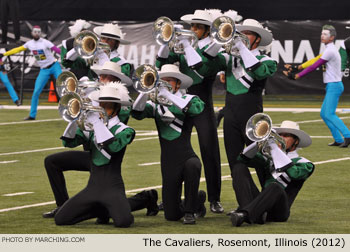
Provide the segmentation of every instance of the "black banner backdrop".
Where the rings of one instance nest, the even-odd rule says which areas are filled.
[[[273,32],[274,40],[271,47],[271,57],[278,62],[278,70],[276,74],[268,79],[266,87],[266,94],[324,94],[324,85],[322,79],[322,70],[320,69],[297,81],[289,80],[282,73],[284,63],[295,64],[299,64],[318,55],[323,50],[324,46],[320,42],[321,27],[325,24],[329,24],[334,25],[337,30],[337,36],[335,44],[339,47],[343,40],[350,35],[350,30],[344,28],[350,25],[350,21],[311,21],[267,21],[263,23]],[[136,67],[145,63],[154,64],[159,47],[152,35],[152,22],[118,22],[125,34],[125,39],[131,41],[131,44],[126,46],[120,46],[119,53],[123,56]],[[62,41],[70,36],[68,28],[74,22],[58,21],[49,21],[31,22],[25,21],[21,23],[21,34],[23,43],[31,38],[30,33],[32,25],[39,24],[42,28],[43,33],[48,40],[52,41],[55,45],[60,46]],[[34,82],[38,72],[34,58],[30,55],[26,57],[24,70],[25,76],[24,88],[29,89],[34,88]],[[5,64],[8,70],[15,67],[23,62],[23,52],[16,55],[10,56],[12,66]],[[20,66],[9,75],[15,79],[17,89],[21,74],[22,68]],[[214,86],[214,94],[224,94],[223,87],[217,80]],[[343,80],[345,88],[345,93],[350,93],[350,80],[346,76]],[[102,23],[96,22],[91,22],[93,26],[102,25]],[[9,37],[14,37],[10,26]],[[4,48],[0,48],[0,52],[4,52]]]

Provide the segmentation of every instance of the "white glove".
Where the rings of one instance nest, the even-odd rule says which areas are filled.
[[[207,47],[209,48],[205,49],[205,53],[206,53],[211,56],[214,57],[216,56],[222,47],[222,45],[220,45],[214,42],[213,42]]]
[[[258,146],[257,142],[254,142],[248,146],[244,149],[242,154],[248,158],[251,159],[257,154],[258,150]]]
[[[98,112],[89,112],[87,116],[87,118],[86,122],[91,123],[93,126],[94,132],[96,139],[97,144],[100,144],[114,137],[114,136],[109,130],[106,126],[101,120]]]
[[[273,139],[269,139],[267,143],[269,145],[272,159],[274,164],[275,170],[279,171],[279,170],[289,166],[292,162],[292,160],[287,156],[285,152],[282,151]]]
[[[258,63],[259,63],[259,61],[253,54],[245,45],[240,39],[238,39],[233,46],[234,47],[238,49],[241,57],[243,61],[246,68],[249,68],[253,66]]]
[[[167,99],[172,102],[175,106],[182,110],[186,107],[189,102],[190,101],[187,101],[181,97],[175,95],[169,92],[167,88],[163,87],[160,87],[158,91],[158,96],[160,96]]]
[[[73,139],[74,138],[76,134],[77,128],[78,127],[76,121],[73,121],[69,123],[66,128],[63,134],[63,137],[69,138]]]
[[[180,40],[179,43],[183,45],[184,49],[185,48],[189,46],[191,46],[189,40],[185,38],[181,38],[180,36]]]
[[[188,41],[188,46],[184,47],[185,56],[187,63],[189,67],[193,66],[203,61],[201,57],[194,48],[190,45]],[[182,39],[181,41],[183,41]],[[185,41],[184,43],[186,43]]]
[[[158,55],[158,57],[166,59],[167,58],[168,58],[170,50],[168,45],[166,44],[162,45],[161,45],[157,55]]]
[[[87,123],[91,123],[92,125],[98,122],[99,121],[101,121],[100,118],[99,112],[95,112],[92,111],[88,112],[86,121]]]
[[[148,99],[148,94],[146,93],[140,93],[137,98],[133,104],[132,109],[136,111],[143,111],[145,109],[146,103]]]
[[[73,61],[77,59],[78,57],[78,55],[74,48],[72,49],[71,50],[67,52],[66,57],[67,60]]]

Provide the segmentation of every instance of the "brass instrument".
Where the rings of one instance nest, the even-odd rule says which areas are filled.
[[[213,39],[215,43],[219,44],[224,45],[230,42],[234,39],[234,35],[235,35],[237,31],[236,32],[235,24],[234,20],[229,17],[225,16],[220,16],[213,21],[211,26],[210,29],[210,35]]]
[[[99,112],[105,124],[108,122],[108,115],[102,107],[97,106],[93,106],[91,100],[88,98],[83,98],[77,93],[73,92],[69,92],[61,97],[59,104],[59,112],[61,116],[65,121],[70,122],[76,120],[79,128],[86,131],[93,131],[93,126],[89,123],[86,122],[87,117],[89,112]]]
[[[77,92],[78,88],[78,80],[74,73],[73,73],[69,71],[63,71],[58,77],[56,81],[56,91],[59,97],[61,97],[66,94],[70,92]]]
[[[140,66],[134,71],[133,80],[133,85],[136,91],[140,93],[148,93],[151,100],[155,103],[156,103],[167,106],[171,106],[173,102],[171,102],[165,98],[161,97],[158,97],[158,91],[159,87],[164,87],[168,88],[172,93],[172,88],[170,84],[166,82],[159,79],[158,71],[151,65],[148,64],[144,64]]]
[[[235,57],[240,57],[240,54],[238,49],[234,47],[234,46],[237,41],[237,40],[241,40],[249,50],[250,46],[250,42],[248,37],[244,34],[238,31],[236,31],[233,37],[232,41],[224,45],[224,49],[226,52],[227,53]]]
[[[73,46],[78,55],[83,58],[90,61],[94,58],[98,49],[102,49],[103,50],[108,54],[109,54],[111,50],[108,44],[106,43],[101,42],[99,37],[95,33],[86,30],[81,32],[75,37],[73,44]]]
[[[164,16],[160,17],[154,22],[152,32],[156,42],[160,45],[168,44],[170,49],[174,52],[178,54],[184,54],[184,50],[183,45],[179,43],[181,39],[186,38],[188,39],[192,47],[196,49],[198,46],[198,39],[195,33],[189,30],[177,28],[175,27],[173,21],[167,17]]]
[[[276,144],[280,145],[285,152],[286,146],[284,139],[272,130],[272,121],[270,117],[266,114],[262,113],[257,113],[250,117],[251,118],[247,121],[246,128],[246,134],[249,139],[254,142],[258,142],[259,148],[264,155],[270,156],[270,150],[267,144],[267,140],[271,138],[276,142]]]

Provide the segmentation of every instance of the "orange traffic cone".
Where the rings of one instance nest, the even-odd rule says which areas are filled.
[[[48,102],[58,102],[58,101],[55,90],[54,85],[52,80],[50,83],[50,88],[48,98]]]

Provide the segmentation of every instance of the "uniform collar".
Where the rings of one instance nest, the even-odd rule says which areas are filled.
[[[207,45],[211,43],[211,40],[209,36],[205,38],[198,41],[198,45],[199,49],[201,49]]]
[[[110,129],[114,126],[120,123],[120,120],[118,116],[114,116],[113,118],[109,119],[108,124],[108,129]]]
[[[298,155],[297,150],[293,150],[295,151],[289,152],[288,151],[287,156],[292,159],[294,158],[298,158],[299,157],[299,153]]]

